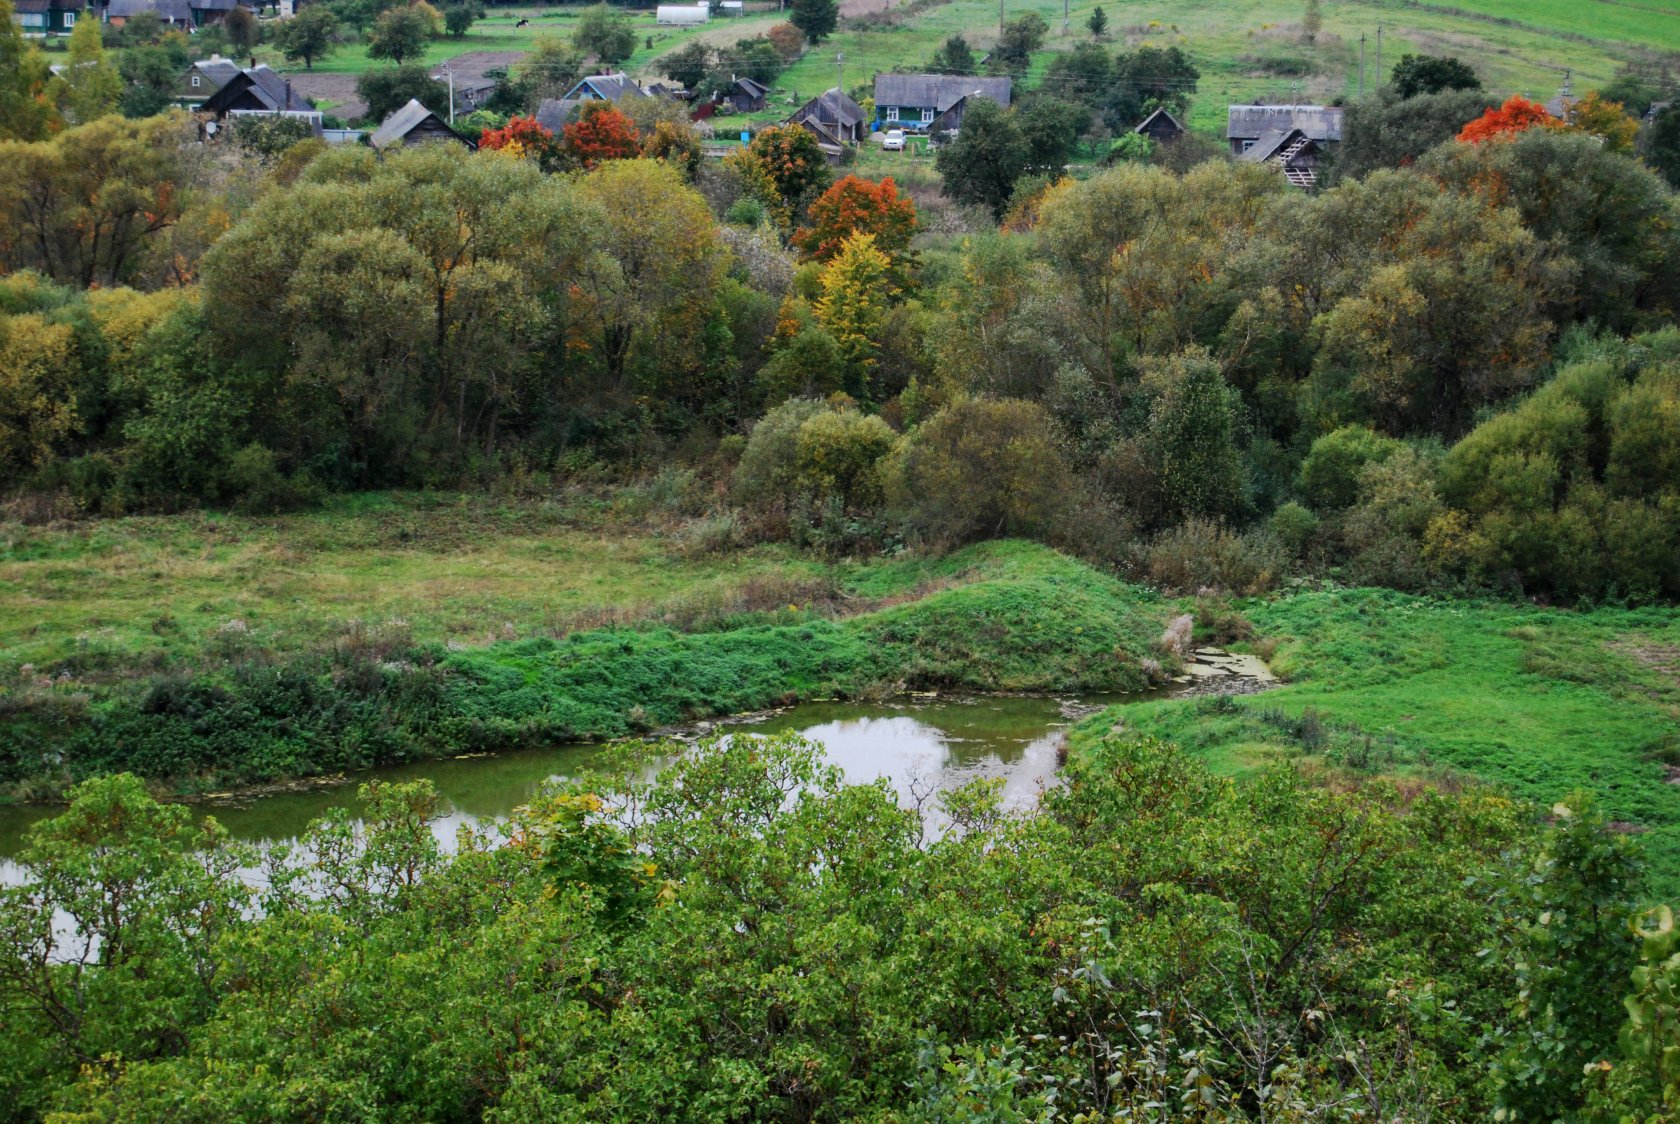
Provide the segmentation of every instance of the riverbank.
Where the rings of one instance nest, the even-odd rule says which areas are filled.
[[[606,628],[509,624],[510,637],[472,645],[456,639],[417,641],[412,623],[400,631],[370,629],[302,646],[256,614],[202,633],[198,647],[139,644],[131,656],[84,666],[72,651],[55,662],[14,668],[1,718],[9,735],[0,754],[0,779],[16,797],[50,798],[83,776],[132,771],[182,793],[479,752],[622,737],[677,724],[818,698],[881,698],[911,690],[1130,692],[1147,686],[1163,660],[1152,651],[1171,608],[1155,596],[1032,543],[1002,542],[977,546],[942,558],[831,565],[797,558],[780,574],[760,551],[744,552],[741,563],[755,578],[734,578],[722,559],[703,559],[719,583],[735,581],[736,610],[683,617],[654,607],[638,617],[620,605],[576,616],[577,623],[611,622]],[[545,536],[551,554],[583,554],[600,532],[555,526]],[[588,561],[555,574],[557,587],[611,579]],[[820,596],[765,605],[753,582],[782,594],[797,581]],[[6,576],[16,586],[32,581],[16,550]],[[653,535],[624,548],[653,554]],[[641,576],[629,572],[617,590],[635,589]]]

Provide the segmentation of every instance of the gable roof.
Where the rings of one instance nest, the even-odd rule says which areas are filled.
[[[931,107],[940,114],[968,96],[986,97],[1007,108],[1010,103],[1012,80],[1007,77],[979,77],[937,75],[876,74],[873,98],[877,106]]]
[[[402,145],[408,135],[423,124],[430,122],[452,137],[469,147],[474,147],[466,138],[455,132],[445,119],[415,99],[411,99],[407,104],[390,115],[368,139],[368,143],[376,149]]]
[[[796,122],[813,118],[825,124],[831,125],[838,121],[842,127],[854,127],[865,120],[865,115],[860,105],[836,87],[830,89],[808,102],[791,116],[787,121]]]
[[[769,87],[749,77],[740,77],[735,80],[734,88],[742,91],[752,97],[756,98],[765,96],[769,91]]]
[[[617,101],[627,97],[649,97],[627,74],[620,72],[614,73],[590,76],[583,78],[561,100],[577,99],[586,90],[602,100]]]
[[[314,113],[316,107],[293,88],[289,81],[266,65],[260,65],[254,68],[242,69],[232,76],[204,101],[203,106],[205,110],[221,114],[231,109],[241,97],[247,94],[264,110],[271,112]]]
[[[1314,141],[1341,141],[1344,109],[1313,105],[1230,105],[1228,109],[1227,139],[1258,139],[1271,131],[1298,128]]]
[[[1147,132],[1150,125],[1159,118],[1164,118],[1180,133],[1186,132],[1185,127],[1164,107],[1159,107],[1133,129],[1133,133],[1142,134]]]
[[[230,59],[215,58],[194,61],[189,68],[208,78],[218,89],[225,85],[240,73],[240,67]]]

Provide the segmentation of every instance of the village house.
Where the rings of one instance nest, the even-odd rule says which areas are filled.
[[[475,151],[477,145],[452,129],[445,119],[416,100],[412,98],[406,105],[389,116],[369,138],[368,143],[378,151],[433,142],[457,143]]]
[[[1341,141],[1344,111],[1340,108],[1311,105],[1262,105],[1251,104],[1228,106],[1227,137],[1232,155],[1240,157],[1259,146],[1273,152],[1292,130],[1299,130],[1301,134],[1319,146],[1327,148]]]
[[[615,102],[628,98],[644,98],[649,96],[636,82],[623,72],[584,77],[558,101],[577,103],[590,100],[603,100]]]
[[[1133,132],[1146,137],[1156,144],[1168,143],[1177,140],[1187,132],[1185,128],[1166,108],[1162,107],[1157,109],[1138,125],[1134,127]]]
[[[974,77],[943,75],[876,74],[874,90],[877,127],[884,129],[896,128],[923,133],[952,133],[958,130],[969,98],[989,98],[1005,108],[1010,104],[1012,82],[1009,77]]]
[[[732,86],[721,94],[719,101],[729,104],[737,113],[761,112],[766,106],[766,98],[769,91],[768,87],[751,78],[736,78]]]
[[[77,19],[85,10],[84,5],[73,0],[14,0],[13,19],[26,37],[43,37],[69,34],[73,29]]]
[[[236,63],[219,55],[213,55],[208,59],[196,60],[184,71],[177,85],[176,100],[189,107],[197,107],[239,74],[241,69]]]
[[[812,99],[785,120],[782,124],[804,128],[816,137],[819,147],[831,162],[838,162],[846,148],[860,144],[867,133],[867,118],[861,106],[836,87]]]
[[[310,101],[294,90],[291,82],[266,65],[259,66],[241,69],[201,103],[200,111],[216,120],[205,128],[206,135],[213,135],[229,117],[251,116],[291,117],[304,120],[316,137],[322,134],[323,116]]]

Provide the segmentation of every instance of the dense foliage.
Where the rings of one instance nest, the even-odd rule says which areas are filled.
[[[60,1120],[311,1120],[353,1104],[365,1119],[874,1119],[1027,1121],[1166,1109],[1208,1119],[1361,1119],[1482,1118],[1541,1094],[1552,1111],[1592,1096],[1635,1109],[1660,1090],[1614,1043],[1638,950],[1626,923],[1639,872],[1582,801],[1558,808],[1561,827],[1539,829],[1519,805],[1485,794],[1403,794],[1380,784],[1335,794],[1280,768],[1241,785],[1214,779],[1161,742],[1117,739],[1085,743],[1038,815],[1004,815],[983,781],[944,800],[960,830],[937,840],[881,786],[846,787],[798,740],[741,738],[701,745],[650,784],[579,785],[547,793],[497,834],[470,831],[447,859],[428,825],[437,803],[427,786],[368,786],[362,822],[340,812],[264,858],[260,890],[240,876],[258,857],[121,777],[86,784],[65,816],[39,826],[23,861],[28,881],[0,897],[8,1023],[0,1080],[15,1111]],[[89,955],[53,964],[42,941],[56,915],[75,918]],[[1640,1028],[1660,1001],[1643,968]]]

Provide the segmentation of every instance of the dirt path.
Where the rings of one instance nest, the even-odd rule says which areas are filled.
[[[306,72],[289,75],[295,90],[318,103],[332,102],[329,112],[347,120],[361,116],[367,108],[356,90],[357,75],[341,73],[315,73]],[[448,61],[459,83],[481,80],[488,69],[505,68],[523,57],[524,51],[472,51],[455,56]],[[439,73],[435,65],[432,73]]]

